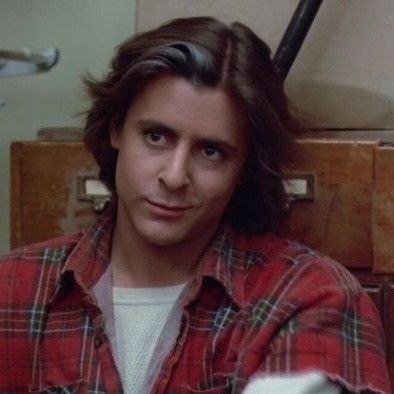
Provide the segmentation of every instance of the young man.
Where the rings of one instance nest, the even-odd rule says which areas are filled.
[[[289,392],[294,393],[389,392],[380,325],[376,310],[355,279],[341,266],[301,245],[275,237],[270,232],[278,222],[286,204],[279,169],[296,124],[288,110],[285,95],[265,44],[246,27],[236,22],[229,27],[211,18],[180,19],[126,41],[118,50],[107,78],[101,82],[87,82],[94,101],[85,126],[85,141],[100,166],[100,177],[113,192],[113,202],[92,229],[82,233],[15,250],[0,263],[1,296],[0,392],[153,393]]]

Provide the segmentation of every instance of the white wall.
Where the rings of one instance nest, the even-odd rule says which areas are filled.
[[[0,177],[1,181],[0,196],[0,252],[8,251],[9,245],[9,141],[22,140],[34,140],[38,129],[45,127],[81,126],[83,119],[76,114],[88,108],[88,100],[82,89],[81,77],[87,70],[98,76],[104,74],[115,46],[135,31],[135,0],[0,0],[0,48],[16,50],[26,47],[37,50],[53,46],[60,49],[60,63],[48,73],[24,76],[0,78],[0,100],[6,101],[6,106],[0,109]]]
[[[394,0],[324,0],[315,20],[285,84],[289,96],[303,114],[312,120],[312,124],[322,127],[368,128],[394,128],[394,52],[393,48],[394,28]],[[168,19],[186,16],[209,15],[215,16],[227,22],[237,20],[245,23],[251,27],[275,50],[299,1],[297,0],[137,0],[136,18],[138,31],[146,30]]]

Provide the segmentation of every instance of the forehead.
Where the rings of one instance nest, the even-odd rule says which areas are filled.
[[[247,138],[245,118],[241,107],[231,95],[221,88],[197,87],[182,77],[168,75],[160,77],[149,82],[133,101],[127,115],[126,122],[147,121],[154,121],[181,133],[198,138],[216,138],[224,139],[239,145],[244,145]]]

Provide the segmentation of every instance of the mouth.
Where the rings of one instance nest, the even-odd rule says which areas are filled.
[[[192,206],[186,205],[169,205],[147,199],[145,200],[149,207],[152,212],[156,215],[161,217],[172,218],[180,218],[188,211],[192,208]]]

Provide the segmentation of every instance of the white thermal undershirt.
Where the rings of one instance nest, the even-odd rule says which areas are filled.
[[[119,370],[124,392],[128,394],[141,393],[145,392],[143,386],[149,363],[159,336],[170,312],[186,284],[182,284],[176,286],[156,288],[125,288],[113,287],[113,296],[114,316]]]

